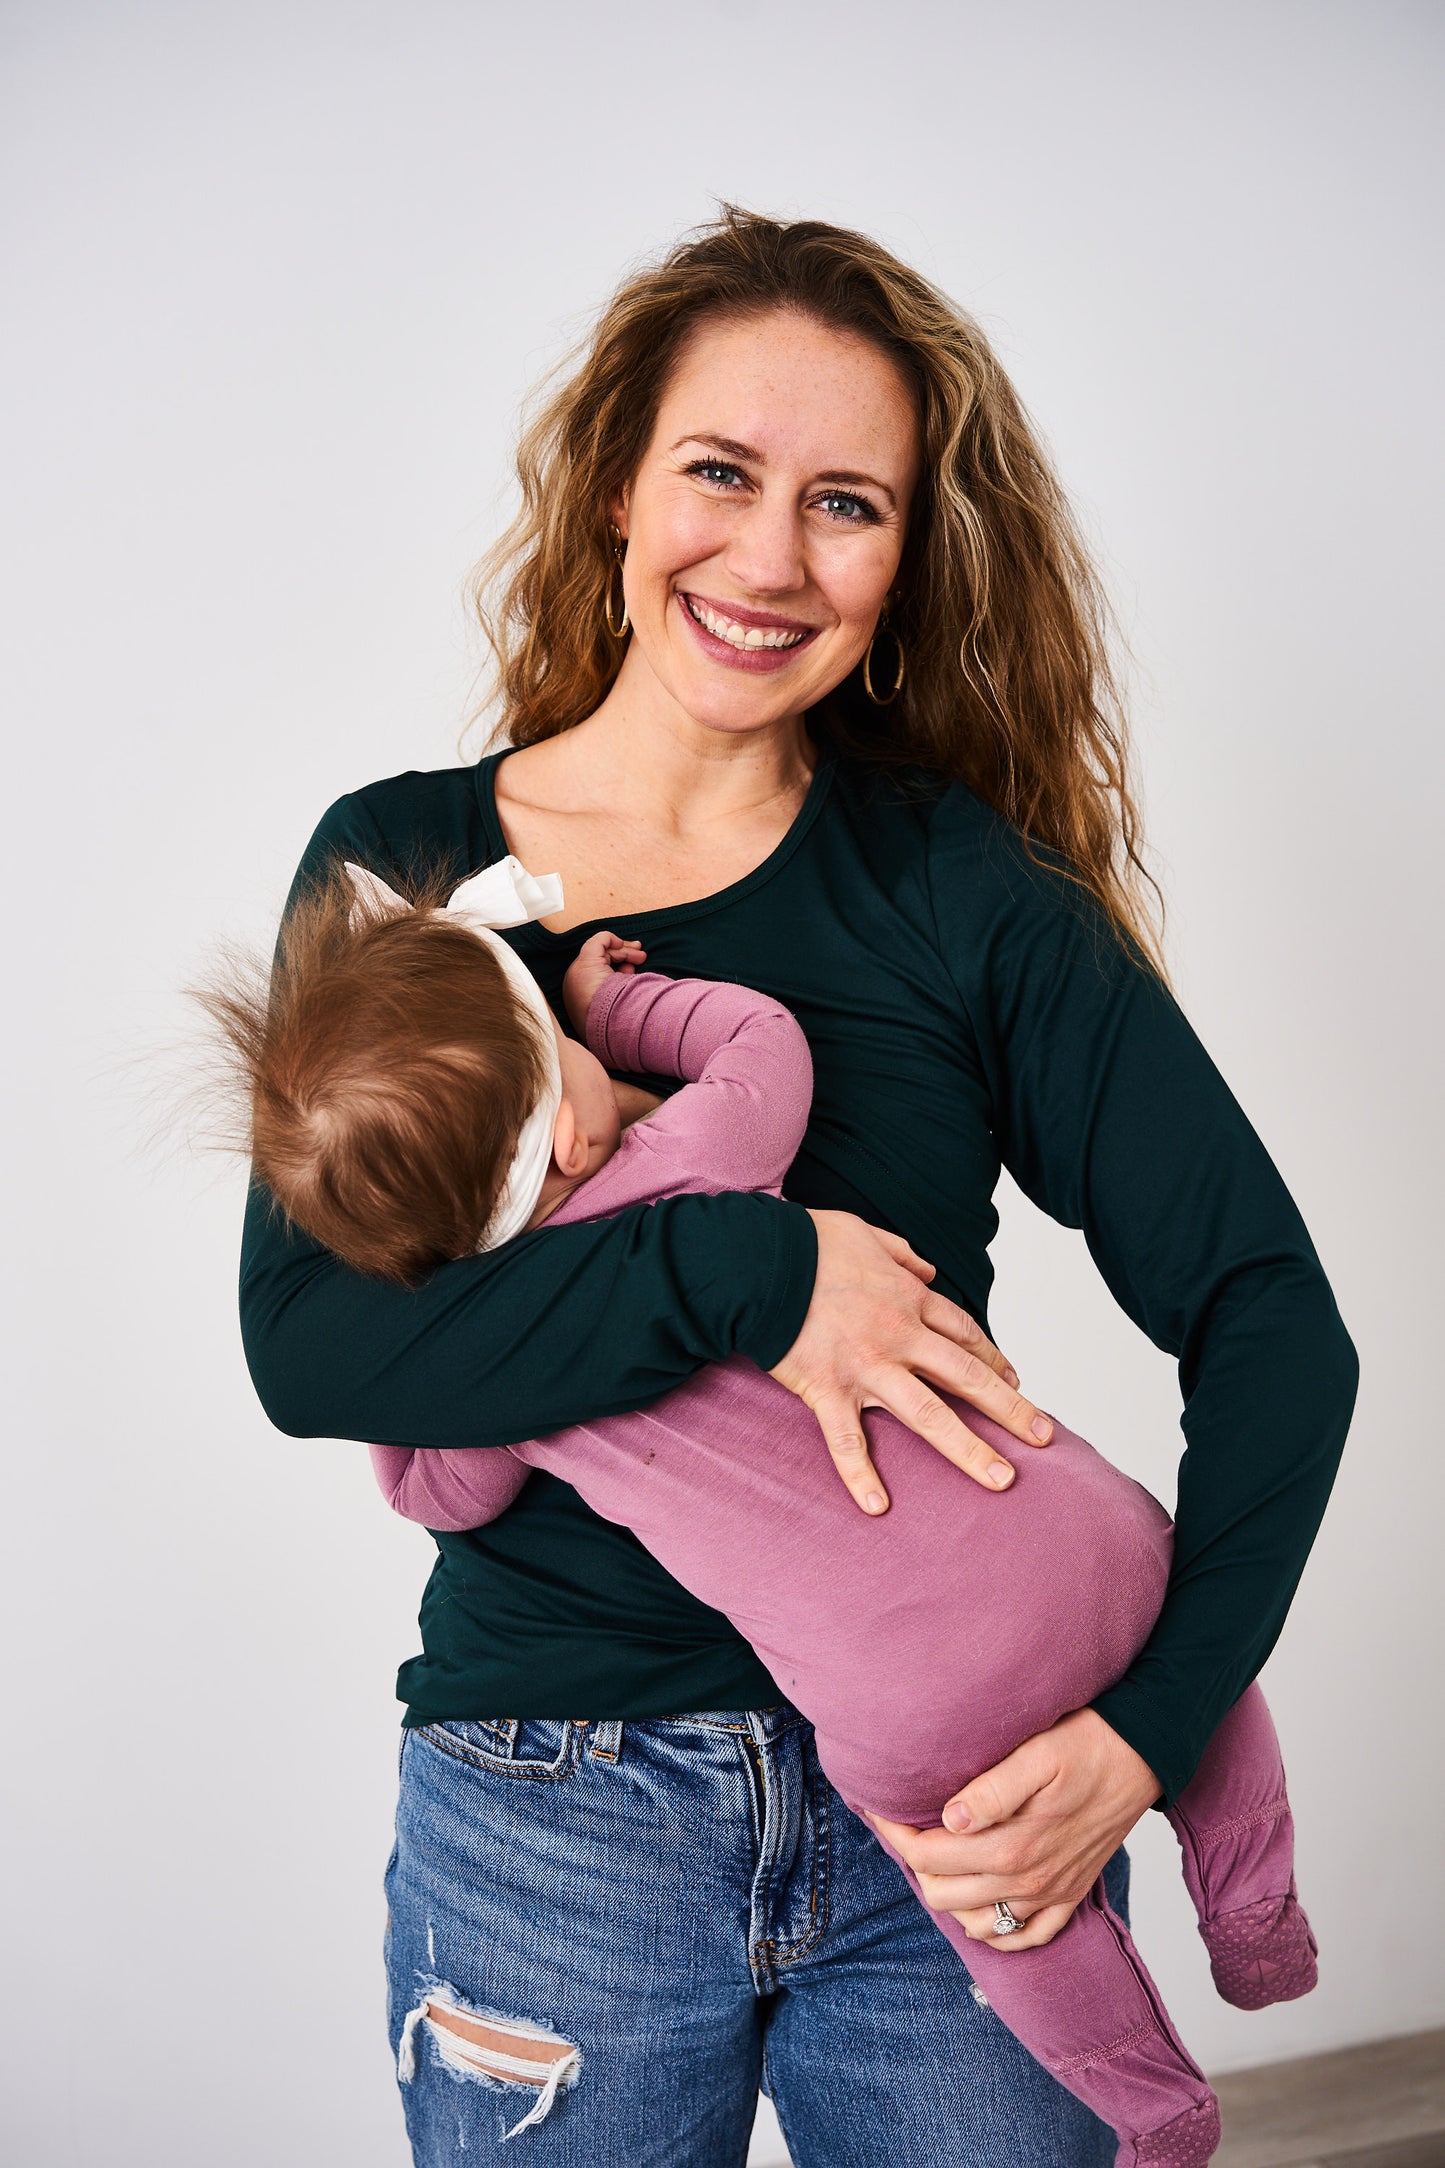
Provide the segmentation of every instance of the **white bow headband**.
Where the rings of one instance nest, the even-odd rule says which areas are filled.
[[[552,1013],[539,985],[510,947],[493,930],[527,923],[564,908],[560,874],[533,876],[510,854],[468,879],[453,894],[441,914],[463,924],[494,953],[513,991],[524,1001],[538,1022],[547,1078],[539,1102],[522,1126],[510,1172],[478,1251],[497,1248],[523,1230],[535,1207],[552,1157],[555,1122],[562,1095],[562,1082]],[[344,867],[359,897],[352,923],[368,915],[365,906],[388,913],[413,907],[371,871],[348,861]]]

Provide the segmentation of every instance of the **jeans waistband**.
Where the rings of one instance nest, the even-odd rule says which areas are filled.
[[[616,1761],[622,1754],[625,1734],[629,1726],[674,1730],[685,1727],[731,1732],[750,1737],[759,1744],[765,1744],[808,1722],[794,1706],[786,1701],[756,1709],[693,1711],[657,1718],[586,1720],[590,1736],[588,1750],[593,1759]]]

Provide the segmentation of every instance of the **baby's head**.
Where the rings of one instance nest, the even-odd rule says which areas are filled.
[[[254,1171],[289,1220],[356,1269],[412,1285],[434,1268],[533,1226],[615,1150],[621,1132],[616,1097],[607,1072],[586,1047],[566,1036],[515,956],[500,960],[490,940],[444,909],[447,887],[435,883],[411,904],[356,884],[340,866],[300,897],[285,921],[269,976],[199,989],[240,1070]]]

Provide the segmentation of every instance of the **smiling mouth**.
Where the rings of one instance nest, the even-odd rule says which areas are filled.
[[[764,626],[740,623],[697,598],[683,592],[681,599],[690,616],[715,638],[740,651],[777,651],[795,648],[812,637],[818,628],[810,627]]]

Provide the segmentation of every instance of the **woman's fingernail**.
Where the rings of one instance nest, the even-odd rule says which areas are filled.
[[[1012,1365],[1007,1365],[1004,1372],[1005,1381],[1012,1388],[1017,1388],[1020,1382],[1018,1374]]]
[[[971,1817],[960,1801],[950,1801],[944,1810],[943,1817],[944,1826],[952,1832],[962,1832],[971,1826]]]
[[[1032,1421],[1030,1427],[1033,1435],[1042,1442],[1047,1442],[1052,1433],[1052,1424],[1047,1418],[1038,1414]]]
[[[1002,1489],[1007,1486],[1012,1479],[1014,1472],[1010,1465],[1002,1461],[997,1461],[992,1464],[987,1472],[987,1479],[994,1487]]]
[[[876,1490],[867,1494],[865,1502],[868,1511],[874,1513],[881,1512],[885,1509],[886,1501],[882,1494]]]

